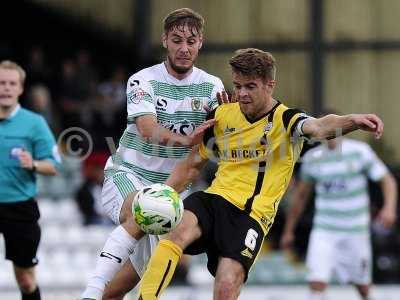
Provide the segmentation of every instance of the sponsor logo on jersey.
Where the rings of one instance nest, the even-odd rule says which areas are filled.
[[[252,259],[253,257],[253,255],[248,248],[246,248],[240,252],[242,256],[248,257],[248,258]]]
[[[238,161],[241,160],[247,159],[262,158],[266,155],[268,154],[267,149],[230,149],[232,150],[227,149],[223,149],[218,151],[218,157],[219,157],[226,160],[231,159]]]
[[[137,86],[139,86],[140,82],[139,84],[139,80],[134,80],[130,82],[130,87]]]
[[[235,132],[236,129],[232,127],[233,128],[229,128],[228,125],[227,125],[224,131],[224,135],[229,134]]]
[[[193,123],[185,119],[184,120],[164,122],[160,124],[166,128],[175,133],[177,133],[183,135],[189,135],[194,131],[196,127],[195,123]]]
[[[341,192],[345,191],[347,187],[346,181],[343,179],[337,178],[339,179],[327,180],[322,182],[321,185],[325,191],[326,193],[330,193]]]
[[[167,105],[168,104],[166,99],[160,98],[158,98],[156,104],[156,108],[157,110],[166,111]]]
[[[202,108],[202,103],[203,103],[202,99],[197,98],[193,98],[191,104],[192,110],[195,111],[201,111],[203,107]]]

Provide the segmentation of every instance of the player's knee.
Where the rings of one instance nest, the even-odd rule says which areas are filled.
[[[122,223],[121,224],[126,231],[133,237],[137,240],[144,236],[145,233],[140,229],[139,225],[137,225],[133,217],[132,216],[126,220]]]
[[[168,239],[172,241],[178,245],[183,249],[185,249],[191,242],[197,238],[196,234],[193,231],[190,227],[181,227],[169,233],[168,238]]]
[[[20,289],[23,293],[28,294],[34,292],[37,286],[36,281],[33,274],[31,272],[25,271],[27,272],[21,271],[23,272],[17,272],[16,274],[16,278],[18,285]]]
[[[186,248],[188,245],[201,236],[201,230],[198,224],[197,218],[190,212],[185,211],[183,219],[179,225],[172,231],[168,235],[168,239],[174,242],[183,248],[182,249]]]
[[[234,278],[234,276],[225,276],[222,278],[218,278],[220,279],[216,281],[215,286],[215,292],[217,296],[217,299],[230,299],[232,294],[236,294],[238,289],[240,288],[240,283],[237,278]]]
[[[114,292],[116,291],[110,291],[106,289],[102,298],[102,300],[122,300],[124,296],[125,295],[121,295],[117,293]]]
[[[126,222],[133,217],[132,211],[132,207],[133,199],[136,194],[136,192],[132,192],[134,193],[130,193],[124,201],[123,205],[122,205],[119,217],[119,220],[121,224]]]

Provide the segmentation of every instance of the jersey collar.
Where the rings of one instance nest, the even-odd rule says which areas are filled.
[[[276,109],[281,103],[280,101],[276,100],[277,102],[270,110],[263,115],[254,120],[247,119],[249,118],[242,112],[242,113],[248,122],[251,124],[255,123],[262,119],[266,117]]]
[[[6,120],[8,121],[12,120],[19,111],[21,107],[19,103],[18,103],[12,112],[4,119],[2,120]]]

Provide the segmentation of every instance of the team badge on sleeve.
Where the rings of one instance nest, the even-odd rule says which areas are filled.
[[[129,103],[139,104],[144,97],[145,97],[146,93],[143,89],[138,86],[136,86],[132,89],[133,90],[129,92],[127,96],[128,100],[128,104]]]

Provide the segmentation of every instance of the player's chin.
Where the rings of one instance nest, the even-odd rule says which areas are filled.
[[[13,101],[10,101],[6,99],[7,100],[0,100],[0,106],[3,107],[7,108],[12,106],[13,105]]]
[[[193,64],[189,64],[191,65],[175,65],[175,68],[174,68],[177,73],[183,74],[189,71],[193,66]]]

